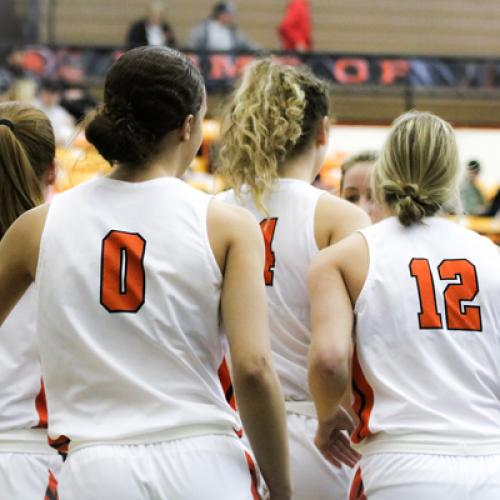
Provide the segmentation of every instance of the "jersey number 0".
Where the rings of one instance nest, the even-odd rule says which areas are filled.
[[[101,266],[100,302],[109,313],[137,313],[145,302],[145,280],[144,259],[146,244],[145,240],[139,233],[130,233],[122,231],[111,230],[102,241]]]
[[[457,280],[457,282],[448,284],[443,293],[445,308],[447,330],[476,331],[482,331],[482,325],[480,306],[464,305],[463,302],[469,302],[474,300],[479,290],[476,268],[469,260],[463,259],[443,260],[438,267],[438,272],[441,280]],[[419,324],[421,329],[443,329],[442,315],[438,311],[434,281],[429,261],[421,258],[414,258],[410,263],[410,275],[416,279],[420,303]]]

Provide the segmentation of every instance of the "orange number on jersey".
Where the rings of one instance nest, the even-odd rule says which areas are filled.
[[[474,300],[478,292],[478,283],[476,269],[474,265],[469,261],[464,259],[456,260],[444,260],[438,268],[440,276],[442,280],[459,280],[459,283],[453,284],[449,284],[444,291],[445,304],[448,330],[482,331],[482,327],[480,307],[468,305],[463,306],[461,302]]]
[[[272,244],[278,220],[278,218],[268,218],[270,219],[265,219],[260,222],[260,226],[263,234],[265,244],[266,260],[265,264],[264,277],[266,286],[272,286],[274,277],[275,255],[272,249]]]
[[[109,313],[122,312],[137,313],[145,302],[145,272],[143,264],[146,242],[140,234],[113,230],[106,235],[102,242],[101,269],[101,293],[100,302]]]
[[[440,279],[445,280],[459,280],[459,282],[449,284],[443,293],[445,305],[446,321],[448,330],[474,331],[482,331],[482,325],[480,307],[468,305],[463,306],[463,302],[474,300],[479,290],[476,270],[474,265],[466,259],[459,259],[455,260],[443,260],[438,268]],[[421,310],[419,314],[420,329],[442,329],[441,316],[437,310],[434,282],[428,259],[413,259],[410,264],[410,274],[416,278]]]
[[[410,270],[411,274],[417,281],[417,285],[420,303],[419,324],[421,329],[442,329],[442,323],[441,316],[437,309],[434,283],[428,259],[413,259],[410,264]]]

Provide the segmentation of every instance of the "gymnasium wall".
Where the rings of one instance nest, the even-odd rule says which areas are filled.
[[[343,52],[455,55],[464,56],[496,56],[500,54],[500,2],[496,0],[311,0],[317,50]],[[118,44],[123,41],[128,24],[142,15],[149,2],[145,0],[41,0],[45,7],[43,16],[51,16],[54,25],[44,35],[47,42],[50,37],[54,43],[72,43],[81,45]],[[264,47],[274,49],[279,47],[276,29],[288,0],[233,0],[239,6],[240,24],[246,33]],[[181,43],[186,41],[191,27],[208,14],[215,0],[168,0],[168,17]],[[14,0],[23,6],[28,0]]]

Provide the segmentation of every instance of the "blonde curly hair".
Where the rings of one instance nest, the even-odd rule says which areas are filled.
[[[226,110],[223,121],[225,129],[219,154],[218,172],[240,196],[242,186],[247,186],[257,207],[265,212],[264,195],[272,190],[274,182],[278,179],[281,165],[289,159],[305,151],[311,144],[321,121],[329,112],[329,93],[327,85],[312,74],[309,70],[281,65],[269,59],[264,59],[255,62],[246,69],[241,82]]]

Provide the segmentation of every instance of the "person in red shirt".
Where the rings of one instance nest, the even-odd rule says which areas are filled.
[[[311,50],[313,45],[311,31],[310,6],[309,0],[291,0],[288,5],[283,19],[278,29],[282,45],[282,50],[293,50],[302,52]]]

